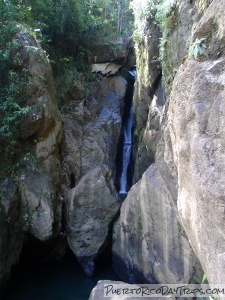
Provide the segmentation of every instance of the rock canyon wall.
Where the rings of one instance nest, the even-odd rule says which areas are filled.
[[[224,5],[221,1],[174,1],[168,9],[162,28],[157,28],[153,16],[149,17],[137,53],[137,63],[138,75],[134,100],[136,124],[134,137],[136,144],[134,184],[121,208],[121,216],[114,228],[113,247],[114,270],[124,281],[137,282],[187,283],[194,279],[201,283],[202,276],[201,265],[210,283],[224,283],[224,253],[225,249],[224,236],[224,186],[223,182],[224,166],[223,158],[224,154],[223,114],[224,82],[224,31],[225,25],[222,16]],[[192,53],[197,41],[201,43],[199,53]],[[157,59],[159,52],[156,44],[160,42],[161,65]],[[161,69],[163,90],[161,86]]]
[[[88,87],[83,79],[73,75],[69,85],[61,79],[65,89],[57,94],[50,64],[46,55],[32,35],[23,28],[14,38],[18,45],[10,55],[20,54],[23,63],[14,66],[19,81],[23,69],[27,69],[27,82],[24,88],[23,105],[30,108],[20,119],[20,146],[17,153],[18,166],[8,177],[1,181],[0,214],[0,283],[2,288],[9,278],[11,267],[18,262],[24,244],[46,245],[49,257],[62,258],[69,245],[87,276],[93,275],[110,248],[113,230],[113,268],[123,281],[133,283],[179,283],[200,282],[205,272],[210,283],[224,283],[225,254],[224,191],[224,147],[225,135],[224,130],[225,38],[224,5],[220,0],[199,0],[193,1],[175,0],[170,3],[160,23],[155,10],[151,11],[146,19],[145,28],[136,44],[137,74],[133,104],[134,112],[133,149],[134,172],[132,187],[123,204],[118,193],[118,180],[116,176],[116,160],[121,131],[125,95],[127,86],[126,69],[134,67],[135,62],[130,41],[126,39],[118,40],[119,45],[117,53],[103,47],[88,57],[93,71],[99,73]],[[1,168],[5,167],[8,158],[1,153]]]
[[[8,177],[1,180],[0,221],[1,228],[0,243],[0,275],[2,289],[10,276],[11,267],[18,262],[23,246],[26,246],[27,255],[32,259],[38,260],[61,259],[65,254],[67,247],[67,243],[76,256],[85,273],[89,276],[95,274],[96,264],[103,260],[110,249],[112,225],[119,212],[121,201],[115,186],[116,180],[116,158],[122,122],[122,116],[127,85],[127,81],[121,72],[111,76],[107,74],[99,75],[85,88],[85,80],[66,74],[71,80],[68,86],[65,78],[59,80],[65,80],[64,89],[57,94],[50,64],[46,54],[29,31],[22,29],[14,38],[13,42],[19,47],[12,49],[12,56],[20,54],[21,60],[20,66],[15,66],[15,72],[19,83],[23,71],[26,70],[26,84],[23,90],[23,106],[28,107],[27,111],[21,118],[19,127],[20,133],[19,139],[20,147],[15,155],[17,164]],[[133,56],[130,52],[129,40],[121,40],[119,50],[105,58],[103,53],[96,54],[94,59],[95,67],[108,60],[107,64],[116,63],[120,68],[129,63],[131,68]],[[7,153],[1,152],[1,160],[2,170],[7,164]]]

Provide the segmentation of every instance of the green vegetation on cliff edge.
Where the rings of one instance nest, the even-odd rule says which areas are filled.
[[[19,53],[14,54],[19,45],[12,42],[12,38],[21,28],[25,28],[33,33],[46,51],[53,68],[55,74],[60,75],[72,69],[81,72],[87,72],[88,57],[89,53],[94,51],[95,47],[108,44],[113,44],[115,38],[122,34],[131,33],[132,21],[132,13],[129,7],[130,0],[91,0],[87,1],[77,0],[2,0],[0,3],[0,18],[1,22],[0,31],[0,135],[0,154],[3,161],[11,161],[11,163],[6,163],[6,167],[10,172],[17,164],[14,160],[15,155],[20,147],[19,133],[18,126],[20,121],[21,115],[26,113],[30,109],[23,106],[23,87],[26,83],[26,70],[23,65]]]

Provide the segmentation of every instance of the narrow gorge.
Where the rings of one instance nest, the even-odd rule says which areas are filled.
[[[128,192],[132,184],[133,170],[133,156],[132,158],[133,150],[133,101],[134,83],[136,75],[136,70],[128,70],[128,84],[124,100],[124,104],[122,120],[122,124],[120,142],[118,149],[117,160],[117,171],[119,182],[119,193],[122,200],[126,198]]]
[[[225,284],[225,229],[224,216],[225,208],[224,163],[225,147],[225,91],[225,34],[224,3],[220,0],[134,0],[122,2],[108,18],[110,8],[90,1],[88,8],[89,14],[99,22],[83,28],[78,38],[71,34],[64,41],[61,58],[56,61],[59,49],[49,59],[47,52],[57,46],[58,34],[69,24],[78,31],[78,25],[71,17],[69,5],[68,14],[60,14],[62,23],[68,15],[67,23],[60,27],[50,42],[40,43],[39,29],[31,30],[24,25],[18,24],[4,53],[0,47],[1,71],[1,131],[0,164],[1,168],[0,193],[0,296],[4,300],[27,300],[36,288],[39,292],[32,299],[63,299],[92,300],[103,299],[104,282],[115,283],[119,281],[134,284],[178,284],[201,283],[206,276],[209,284]],[[101,32],[102,26],[116,16],[118,31],[109,44],[101,35],[101,43],[89,45]],[[13,290],[21,271],[26,273],[24,285]],[[47,285],[54,287],[56,276],[60,278],[59,288],[64,292],[51,292]],[[72,51],[73,46],[84,38],[84,42],[77,53]],[[132,37],[130,29],[125,33],[126,24],[134,22]],[[124,11],[132,8],[134,20]],[[27,279],[32,276],[39,285],[34,285]],[[49,27],[43,26],[43,33],[50,32]],[[86,4],[82,4],[75,9],[82,11]],[[5,11],[10,2],[2,4]],[[27,281],[32,288],[26,287]]]

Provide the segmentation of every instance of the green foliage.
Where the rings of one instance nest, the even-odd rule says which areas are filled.
[[[19,1],[13,0],[15,1],[1,1],[0,4],[0,13],[1,27],[0,44],[2,48],[2,43],[6,43],[12,35],[18,31],[18,24],[23,24],[24,22],[28,22],[29,18],[29,10],[26,5],[24,5],[22,1],[17,0]]]
[[[177,4],[177,0],[160,0],[154,8],[156,12],[155,15],[155,19],[160,28],[164,38],[168,38],[167,37],[172,31],[174,27],[175,25],[176,27],[176,18]]]
[[[11,218],[9,217],[8,217],[4,220],[8,223],[10,223]]]
[[[189,57],[195,56],[194,57],[195,61],[196,60],[198,56],[203,54],[203,48],[206,48],[206,45],[202,42],[206,40],[206,38],[202,38],[200,39],[196,38],[195,42],[193,42],[193,43],[189,49]]]
[[[23,160],[27,163],[25,164],[32,167],[32,169],[35,169],[40,163],[40,159],[38,158],[30,152],[27,152],[26,155],[25,155]]]
[[[144,0],[140,4],[138,0],[132,0],[131,6],[134,12],[135,18],[135,26],[134,37],[136,44],[135,46],[137,50],[144,37],[148,35],[148,23],[157,28],[161,31],[161,35],[159,46],[159,58],[161,62],[162,66],[163,77],[162,79],[165,90],[167,100],[168,99],[172,88],[172,84],[175,73],[171,64],[171,59],[172,53],[170,53],[171,45],[171,35],[173,31],[175,26],[177,26],[176,15],[177,17],[177,0]]]
[[[173,67],[171,58],[174,56],[171,50],[173,48],[171,42],[172,44],[172,36],[175,26],[177,26],[176,20],[177,4],[176,0],[170,0],[160,6],[158,10],[156,15],[156,19],[162,33],[162,38],[160,39],[159,50],[159,56],[162,66],[162,72],[163,76],[162,79],[165,91],[166,99],[166,103],[168,104],[170,98],[170,94],[172,89],[172,85],[176,72]]]
[[[207,281],[207,275],[204,273],[202,280],[202,285],[205,281],[206,279]]]
[[[4,37],[3,28],[5,28],[7,39],[11,30],[11,37],[18,29],[18,24],[25,24],[31,28],[41,42],[43,47],[47,52],[51,61],[53,62],[53,67],[54,71],[61,73],[64,68],[67,68],[67,64],[71,62],[71,57],[77,68],[82,68],[87,62],[89,51],[93,49],[96,45],[103,45],[111,42],[116,35],[123,33],[131,33],[133,16],[129,7],[130,0],[91,0],[87,1],[79,0],[9,0],[7,1],[2,1],[0,5],[0,15],[3,26],[1,30],[2,37]]]
[[[17,75],[13,70],[9,70],[7,78],[7,83],[6,85],[3,83],[0,88],[1,93],[0,96],[0,141],[7,141],[9,145],[6,149],[7,151],[11,148],[16,145],[16,137],[17,139],[19,134],[18,127],[21,115],[27,113],[29,109],[28,107],[21,107],[18,102],[20,90],[19,89],[19,85],[17,82]],[[0,61],[1,64],[1,58]],[[1,152],[1,147],[0,150]]]
[[[202,279],[202,284],[204,284],[207,279],[207,276],[204,272]],[[215,300],[219,300],[219,298],[211,297],[209,295],[209,299]]]
[[[182,227],[180,223],[177,223],[178,228],[178,232],[181,233],[179,234],[188,240],[188,238],[186,234],[186,233]]]
[[[62,1],[58,0],[31,0],[27,1],[30,7],[30,17],[32,21],[32,26],[38,34],[43,46],[47,52],[52,63],[54,71],[60,73],[66,68],[69,63],[74,62],[77,69],[82,68],[87,62],[89,52],[97,45],[103,45],[112,41],[114,36],[127,31],[131,30],[131,26],[127,25],[133,19],[129,5],[130,0],[121,0],[117,1],[109,0],[92,0],[88,1],[78,0],[66,0]]]
[[[0,16],[1,20],[0,35],[0,143],[1,165],[1,172],[0,177],[2,178],[8,174],[12,174],[18,166],[18,162],[14,161],[14,158],[20,147],[18,126],[20,121],[21,115],[26,114],[29,108],[22,105],[22,88],[25,83],[26,85],[26,76],[27,70],[22,68],[23,62],[17,50],[20,46],[17,41],[13,41],[12,37],[19,31],[19,25],[29,21],[29,11],[21,1],[0,1]]]
[[[134,38],[137,43],[139,43],[145,31],[147,23],[147,19],[152,18],[152,22],[160,27],[161,31],[165,33],[165,29],[171,31],[174,25],[175,25],[173,21],[177,6],[176,5],[176,0],[144,0],[140,2],[139,0],[132,0],[131,5],[131,9],[132,7],[135,17],[135,23]]]
[[[87,1],[79,0],[3,0],[0,3],[0,18],[1,22],[0,31],[0,143],[1,177],[7,173],[12,175],[19,166],[18,160],[14,159],[18,156],[19,151],[22,151],[18,128],[21,116],[29,111],[29,107],[24,107],[23,100],[23,87],[26,83],[27,71],[24,67],[18,50],[21,46],[17,43],[13,42],[13,36],[20,30],[21,26],[28,28],[34,33],[48,54],[54,72],[61,75],[72,69],[81,74],[85,74],[84,84],[90,85],[90,83],[93,79],[87,69],[87,63],[89,54],[97,46],[112,43],[114,37],[131,31],[131,24],[133,16],[129,7],[130,0],[89,0]],[[28,157],[27,163],[34,167],[38,162],[35,157]],[[28,51],[36,51],[33,47],[27,48]]]
[[[155,4],[153,0],[144,0],[140,2],[139,0],[132,0],[131,4],[130,5],[133,11],[133,13],[135,17],[134,24],[134,28],[133,37],[136,42],[136,47],[141,40],[141,38],[144,32],[146,24],[146,21],[147,17],[148,17],[154,13]]]

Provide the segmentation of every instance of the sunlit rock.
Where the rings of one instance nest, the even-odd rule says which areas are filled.
[[[93,64],[92,67],[92,72],[101,73],[99,74],[110,76],[108,75],[112,75],[118,72],[118,71],[121,66],[121,65],[115,63],[105,62],[107,63],[103,63]]]
[[[141,180],[132,187],[121,208],[120,218],[117,222],[114,228],[113,241],[113,267],[119,277],[123,280],[132,283],[188,283],[195,273],[198,263],[196,258],[189,244],[188,239],[180,224],[175,211],[172,200],[160,175],[153,163],[143,175]]]
[[[97,262],[104,259],[104,251],[109,246],[110,240],[110,236],[109,234],[120,207],[120,200],[113,183],[109,169],[106,165],[102,165],[87,173],[80,181],[76,188],[72,189],[67,198],[67,230],[69,246],[76,256],[84,272],[89,276],[94,274]]]

